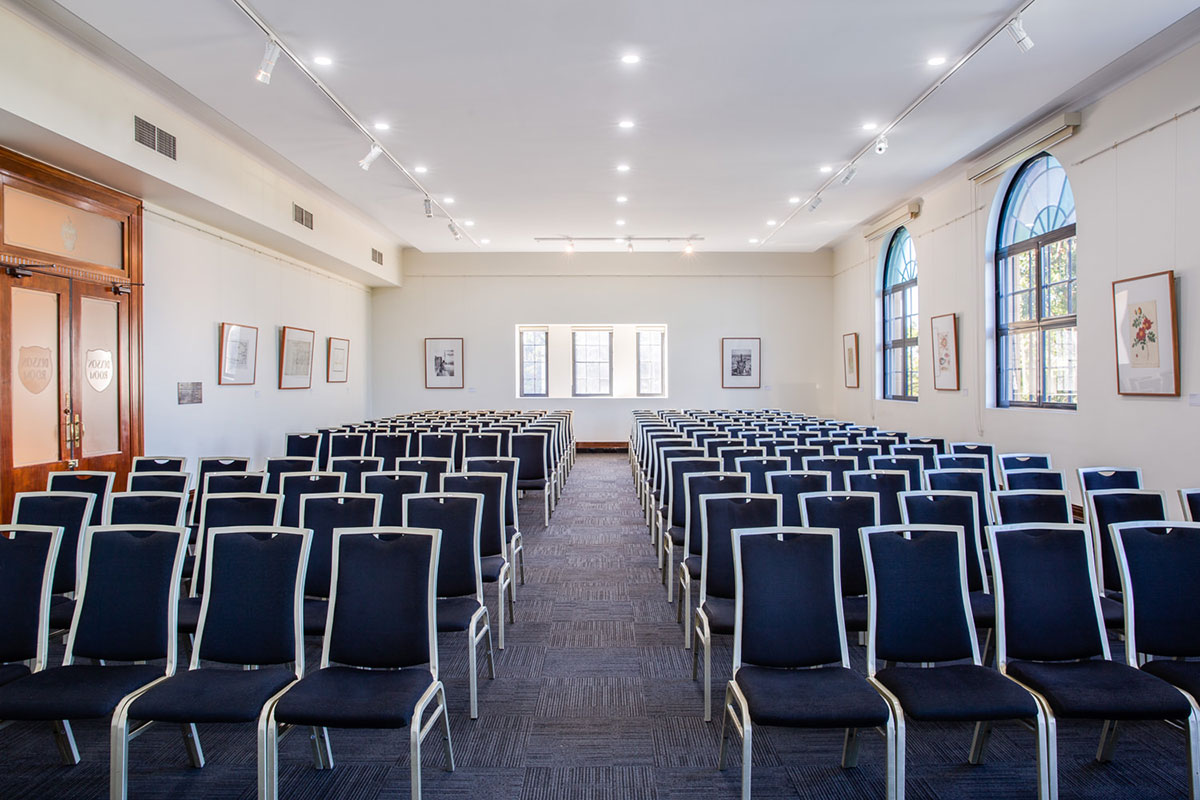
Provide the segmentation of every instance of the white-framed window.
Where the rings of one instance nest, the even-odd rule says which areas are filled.
[[[523,328],[519,330],[520,368],[520,397],[547,397],[549,393],[548,347],[549,331],[545,328]]]
[[[666,355],[665,328],[639,328],[636,333],[637,363],[637,396],[663,396],[665,392],[665,359]]]
[[[572,355],[573,369],[572,394],[577,397],[600,396],[612,396],[612,328],[607,329],[572,329]]]
[[[885,399],[917,401],[919,393],[919,326],[918,303],[918,268],[914,243],[906,228],[900,227],[893,235],[889,244],[886,259],[883,290],[883,336],[884,376],[883,395]]]

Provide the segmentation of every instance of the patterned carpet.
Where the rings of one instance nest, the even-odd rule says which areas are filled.
[[[442,675],[449,695],[457,772],[444,773],[436,736],[427,741],[423,796],[430,799],[501,798],[508,800],[729,800],[740,796],[737,755],[724,773],[715,769],[720,720],[703,723],[701,686],[690,679],[690,656],[662,586],[624,455],[582,454],[549,529],[542,528],[540,495],[522,500],[521,526],[526,538],[527,584],[518,589],[517,624],[507,629],[507,648],[497,654],[497,679],[489,682],[481,664],[479,719],[469,720],[465,636],[446,637],[441,644]],[[971,725],[910,726],[906,787],[910,798],[1027,798],[1035,795],[1034,734],[1014,724],[996,726],[984,765],[966,765]],[[1100,724],[1071,722],[1059,727],[1060,797],[1065,798],[1186,798],[1185,737],[1163,725],[1136,724],[1125,727],[1114,762],[1102,766],[1093,761]],[[865,733],[858,768],[840,769],[841,732],[755,729],[754,798],[881,798],[884,790],[883,738]],[[159,725],[134,741],[130,753],[130,798],[250,798],[255,797],[254,726],[200,726],[208,766],[201,770],[189,769],[177,728]],[[313,770],[304,734],[290,736],[281,744],[281,796],[290,800],[316,798],[401,800],[409,795],[408,732],[331,731],[336,768],[323,773]],[[106,798],[108,742],[106,724],[82,722],[74,724],[83,762],[77,767],[60,767],[49,726],[18,723],[0,732],[0,799]],[[730,643],[716,638],[714,696],[719,702],[731,663]],[[862,666],[863,649],[854,645],[851,656]]]

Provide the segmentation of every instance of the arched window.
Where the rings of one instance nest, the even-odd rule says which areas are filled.
[[[1074,197],[1063,166],[1052,156],[1043,152],[1024,163],[1008,190],[1000,216],[996,250],[997,404],[1003,406],[1074,408],[1077,402],[1076,315],[1076,222]]]
[[[917,266],[914,243],[906,228],[901,227],[894,233],[888,246],[884,272],[883,295],[883,320],[884,398],[891,399],[916,401],[919,393],[918,305]]]

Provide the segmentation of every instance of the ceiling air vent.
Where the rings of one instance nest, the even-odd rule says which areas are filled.
[[[384,262],[384,257],[382,252],[372,247],[371,253],[371,257],[373,262],[377,264],[382,266]]]
[[[177,155],[176,150],[176,137],[158,128],[154,125],[139,117],[135,116],[135,124],[134,137],[136,142],[150,148],[175,161]]]
[[[309,211],[294,203],[293,204],[293,218],[295,222],[302,225],[310,230],[314,228],[313,214]]]

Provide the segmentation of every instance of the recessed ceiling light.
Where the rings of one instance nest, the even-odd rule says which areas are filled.
[[[828,165],[822,165],[819,169],[820,173],[827,174],[832,172],[832,166]]]
[[[333,61],[331,57],[324,55],[315,56],[313,60],[315,65],[322,66],[328,66],[332,65]]]
[[[427,172],[427,167],[423,165],[418,165],[413,168],[416,173],[423,174]]]
[[[747,241],[751,244],[756,244],[760,241],[759,240],[758,238],[751,238]]]
[[[480,240],[480,244],[486,245],[490,244],[491,240],[487,238],[485,238]]]
[[[614,223],[618,226],[623,226],[626,224],[624,219],[617,219]]]
[[[630,119],[624,119],[618,122],[619,128],[626,129],[631,129],[635,126],[635,122]]]
[[[473,227],[476,223],[472,220],[464,220],[463,224],[467,227]]]
[[[877,123],[870,121],[862,124],[861,128],[865,131],[871,131],[877,129]]]
[[[625,203],[628,201],[628,197],[623,195],[616,197],[616,202],[619,203]]]
[[[386,122],[376,122],[373,127],[377,131],[386,131],[390,130],[390,124]]]
[[[946,58],[943,56],[935,56],[929,58],[926,63],[930,66],[940,66],[946,63]]]
[[[448,205],[454,204],[455,200],[452,196],[447,196],[443,198],[443,202]]]
[[[765,224],[769,227],[773,227],[777,225],[777,220],[773,219],[769,219]]]
[[[789,197],[788,202],[791,204],[798,204],[801,198],[797,196]]]
[[[618,164],[616,168],[618,172],[626,172],[630,171],[630,166],[627,164]]]
[[[638,64],[641,60],[639,55],[635,53],[627,53],[621,57],[621,62],[628,65]]]

